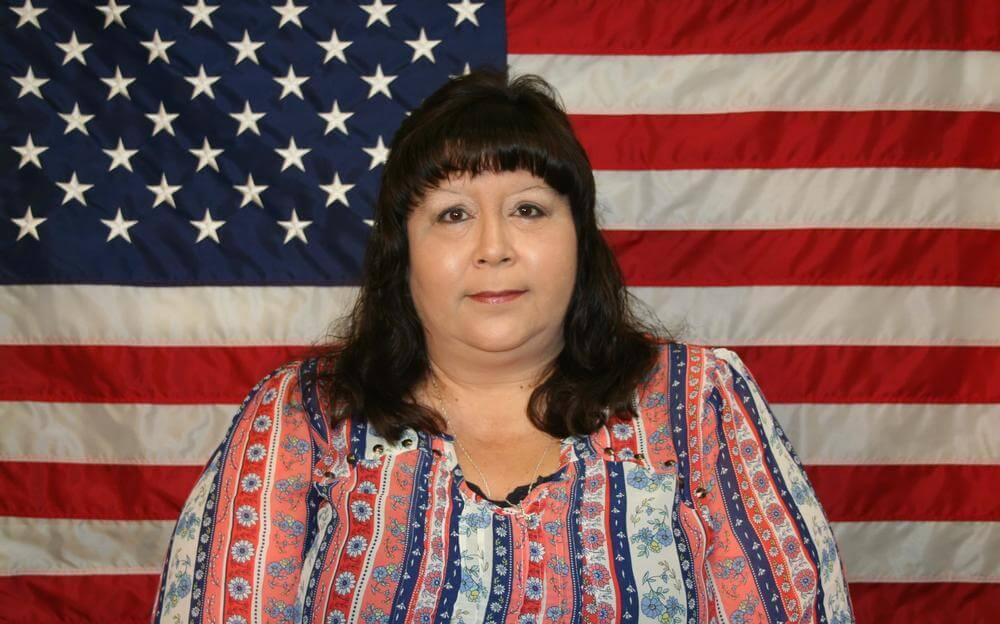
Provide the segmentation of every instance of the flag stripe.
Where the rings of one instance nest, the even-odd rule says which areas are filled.
[[[561,0],[557,2],[507,2],[508,52],[520,54],[550,53],[573,54],[721,54],[807,50],[857,50],[942,49],[955,50],[1000,49],[1000,42],[995,25],[1000,21],[1000,11],[992,0],[965,0],[961,2],[940,2],[933,0],[846,0],[818,3],[807,0],[790,0],[764,11],[760,4],[733,2],[721,4],[712,0],[687,0],[669,5],[669,18],[655,18],[664,8],[661,0],[638,0],[610,3],[604,10],[587,0]]]
[[[571,121],[595,169],[613,170],[850,167],[949,167],[1000,168],[1000,152],[995,147],[1000,138],[1000,113],[990,112],[905,111],[820,112],[768,112],[690,115],[572,115]]]
[[[850,584],[850,592],[857,622],[884,624],[908,624],[916,622],[982,622],[984,614],[1000,612],[1000,584],[968,583],[890,583],[886,582],[874,583],[855,582]]]
[[[605,237],[614,251],[630,286],[700,286],[778,285],[799,284],[809,286],[832,285],[908,286],[917,285],[962,286],[999,286],[1000,279],[1000,230],[942,229],[826,229],[791,230],[721,230],[679,231],[617,230],[605,232]],[[707,249],[740,249],[742,253],[722,256],[703,253]]]
[[[18,370],[18,385],[0,384],[0,401],[47,401],[97,403],[154,403],[159,404],[238,403],[256,380],[280,364],[301,355],[303,347],[159,347],[0,345],[0,359],[9,370]],[[1000,403],[1000,347],[960,346],[745,345],[735,347],[761,384],[770,403]],[[86,369],[86,378],[69,374]]]
[[[225,433],[239,405],[167,405],[106,403],[13,402],[0,404],[4,423],[4,435],[0,437],[0,460],[26,462],[137,464],[203,466]],[[992,433],[1000,422],[1000,404],[881,404],[774,403],[770,405],[804,464],[977,464],[1000,463],[1000,438]]]
[[[801,52],[766,54],[721,54],[669,56],[533,55],[511,55],[509,62],[515,72],[548,76],[571,114],[629,115],[731,113],[755,111],[966,110],[1000,110],[1000,54],[991,52],[919,51],[895,50],[875,52]],[[892,76],[906,76],[907,80],[893,80]]]

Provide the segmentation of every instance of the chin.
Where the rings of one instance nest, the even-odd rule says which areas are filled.
[[[534,329],[523,324],[515,326],[505,323],[496,323],[497,326],[486,329],[480,327],[467,333],[467,343],[481,350],[489,352],[503,352],[513,350],[521,346],[527,342],[537,333]]]

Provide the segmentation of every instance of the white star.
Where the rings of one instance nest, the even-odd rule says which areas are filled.
[[[25,0],[25,3],[20,7],[10,7],[12,11],[16,13],[19,17],[18,23],[15,28],[19,28],[29,23],[41,30],[38,17],[48,9],[46,8],[34,8],[32,4],[31,0]]]
[[[109,233],[106,242],[109,242],[115,238],[120,237],[130,243],[132,243],[128,230],[139,222],[136,220],[124,220],[122,213],[121,208],[118,208],[115,218],[110,220],[101,218],[101,222],[109,228]]]
[[[160,204],[165,202],[172,207],[176,208],[175,200],[172,195],[182,188],[180,185],[170,185],[167,180],[165,174],[161,174],[161,182],[157,185],[148,185],[147,188],[155,194],[154,202],[152,207],[155,208]]]
[[[151,135],[154,136],[162,130],[166,130],[171,136],[175,136],[172,126],[172,122],[180,115],[176,114],[167,113],[162,102],[161,102],[157,113],[145,115],[155,124]]]
[[[468,75],[471,71],[470,63],[466,62],[464,66],[463,71],[459,74],[450,74],[448,79],[453,79],[460,76]]]
[[[167,53],[167,49],[176,43],[174,40],[163,41],[160,37],[157,28],[154,32],[154,36],[151,40],[139,42],[149,50],[148,65],[158,58],[169,64],[170,62]]]
[[[66,182],[57,182],[57,184],[65,193],[62,204],[68,203],[71,199],[75,199],[86,206],[86,202],[83,194],[88,190],[94,186],[87,184],[82,184],[78,181],[76,173],[73,172],[70,180]]]
[[[260,64],[255,51],[266,44],[262,41],[258,42],[252,41],[249,37],[248,31],[244,30],[243,40],[230,42],[228,43],[239,52],[234,65],[237,65],[245,59],[249,59],[256,64]]]
[[[247,129],[249,129],[259,136],[260,132],[256,122],[265,116],[266,113],[256,113],[250,109],[249,101],[246,101],[244,109],[242,113],[230,113],[230,116],[239,121],[240,125],[237,131],[237,136]]]
[[[246,185],[235,185],[234,188],[243,194],[240,206],[241,208],[252,201],[263,209],[263,205],[260,194],[269,187],[265,185],[256,185],[250,173]]]
[[[283,159],[283,163],[280,171],[283,171],[292,165],[305,172],[304,166],[302,161],[302,157],[312,150],[300,148],[296,145],[294,137],[291,137],[288,147],[284,149],[276,148],[275,150]]]
[[[33,142],[31,134],[29,133],[25,144],[21,146],[12,146],[12,149],[20,155],[21,159],[18,167],[19,169],[29,163],[33,164],[40,169],[42,168],[39,158],[40,154],[50,148],[43,146],[36,146]]]
[[[217,243],[220,243],[217,231],[221,226],[225,224],[225,220],[213,220],[210,213],[210,209],[206,208],[204,216],[202,220],[191,220],[190,223],[198,229],[199,233],[195,242],[197,243],[209,237]]]
[[[206,165],[218,172],[219,168],[216,160],[217,156],[223,152],[223,149],[213,149],[205,136],[201,148],[188,149],[191,153],[199,158],[199,160],[196,171],[200,171]]]
[[[211,99],[215,98],[212,88],[212,84],[219,80],[220,76],[212,76],[206,75],[203,65],[200,65],[198,75],[184,78],[194,87],[191,99],[195,99],[199,94],[206,93]]]
[[[325,42],[317,41],[317,44],[326,51],[326,56],[324,60],[324,64],[328,62],[333,58],[336,58],[342,62],[346,63],[347,61],[344,50],[352,44],[352,41],[340,41],[336,31],[337,30],[333,29],[329,40]]]
[[[380,64],[377,64],[375,75],[367,76],[361,76],[362,79],[370,85],[368,99],[372,98],[377,93],[382,93],[391,99],[391,94],[388,85],[398,77],[395,75],[383,75]]]
[[[396,5],[383,5],[381,0],[375,0],[371,5],[361,5],[360,8],[366,12],[369,16],[366,24],[366,28],[370,27],[377,21],[382,22],[385,26],[390,26],[388,15],[390,11],[394,9]]]
[[[109,89],[109,94],[107,99],[111,100],[115,95],[122,94],[129,100],[128,86],[136,80],[133,78],[127,78],[122,75],[119,67],[116,64],[115,76],[111,78],[102,78],[101,81],[108,85]]]
[[[345,122],[355,113],[351,112],[344,112],[340,111],[337,101],[335,100],[329,113],[318,113],[321,118],[325,120],[327,124],[324,135],[336,128],[346,135],[348,134]]]
[[[307,9],[307,6],[300,7],[293,4],[293,0],[286,0],[285,6],[271,6],[275,11],[281,15],[281,19],[279,23],[279,29],[289,22],[293,23],[301,28],[302,26],[299,15]]]
[[[34,77],[32,66],[29,66],[26,74],[22,77],[12,76],[12,79],[19,84],[21,88],[18,99],[30,93],[42,99],[40,88],[50,79]]]
[[[122,15],[131,5],[118,5],[116,0],[109,0],[108,4],[96,8],[105,15],[105,19],[104,28],[106,29],[113,23],[117,23],[123,27],[125,26]]]
[[[293,207],[289,221],[278,221],[278,224],[286,230],[286,235],[283,243],[286,244],[293,238],[299,238],[303,243],[308,243],[307,239],[304,232],[305,228],[313,223],[309,220],[299,220],[296,210]]]
[[[26,235],[30,235],[37,240],[40,240],[37,227],[46,221],[48,218],[37,218],[33,216],[31,207],[28,205],[25,215],[21,218],[10,218],[19,228],[19,232],[16,240],[18,241]]]
[[[106,149],[102,150],[111,157],[112,161],[109,167],[108,171],[113,171],[116,167],[121,166],[125,168],[129,171],[133,171],[130,159],[139,151],[126,149],[120,137],[116,149]]]
[[[77,39],[75,31],[72,31],[70,40],[64,43],[56,43],[56,45],[66,53],[62,64],[66,66],[70,61],[75,60],[86,66],[86,61],[82,53],[93,45],[89,43],[80,43]]]
[[[320,185],[320,188],[328,194],[328,197],[325,206],[329,206],[335,201],[341,201],[345,206],[349,206],[346,193],[354,187],[354,184],[345,184],[340,181],[339,173],[335,173],[333,180],[329,185]]]
[[[86,135],[89,135],[86,125],[95,115],[82,115],[79,109],[78,103],[74,103],[74,107],[72,112],[67,114],[62,113],[58,113],[64,120],[68,124],[63,134],[67,134],[74,130],[77,130]]]
[[[210,28],[214,28],[211,17],[211,14],[219,8],[219,6],[209,6],[205,4],[204,0],[197,0],[196,5],[185,5],[184,8],[193,16],[190,24],[189,29],[193,29],[199,22],[203,22]]]
[[[472,2],[469,0],[463,0],[459,3],[449,3],[449,7],[456,11],[456,20],[454,25],[457,26],[466,20],[477,26],[479,25],[476,13],[485,3],[479,2]]]
[[[414,50],[411,62],[416,62],[419,58],[424,57],[428,58],[432,63],[436,62],[433,52],[434,47],[441,43],[441,40],[427,40],[425,30],[421,28],[418,40],[410,40],[404,41]]]
[[[289,65],[288,74],[284,77],[275,77],[274,80],[280,84],[283,88],[279,99],[283,99],[290,93],[296,94],[300,99],[304,99],[300,86],[308,80],[309,76],[297,77],[294,73],[294,69]]]
[[[389,152],[389,149],[385,146],[381,135],[380,135],[375,146],[371,148],[362,148],[371,158],[371,162],[369,170],[373,170],[377,165],[386,163]]]

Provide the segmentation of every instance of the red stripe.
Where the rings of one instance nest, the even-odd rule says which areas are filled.
[[[239,403],[256,381],[279,364],[296,358],[304,352],[296,347],[249,348],[245,347],[154,348],[1,345],[0,358],[6,372],[0,373],[0,401],[130,402],[164,404]],[[779,346],[734,346],[759,381],[768,400],[775,403],[1000,403],[1000,347],[783,345]]]
[[[1000,49],[998,4],[993,0],[964,0],[960,2],[942,2],[938,0],[838,0],[834,1],[786,0],[770,10],[758,3],[708,0],[689,0],[671,3],[665,12],[662,0],[596,3],[591,0],[563,0],[547,2],[511,0],[506,5],[509,53],[525,54],[649,54],[752,53],[803,50],[930,49]]]
[[[950,229],[816,229],[659,231],[608,230],[603,233],[615,252],[629,286],[831,285],[867,285],[1000,286],[1000,230]],[[740,251],[734,254],[705,253],[706,249]]]
[[[0,490],[6,493],[0,500],[0,516],[128,520],[175,520],[201,472],[200,466],[102,465],[21,462],[0,462]],[[862,465],[858,466],[808,466],[807,472],[831,521],[1000,521],[1000,499],[991,493],[994,484],[1000,482],[1000,465]],[[19,487],[24,483],[33,483],[31,488]]]
[[[571,115],[572,123],[596,170],[652,170],[685,169],[864,167],[949,167],[1000,168],[1000,112],[913,111],[830,111],[771,112],[671,115]]]
[[[38,345],[0,345],[0,401],[38,401],[185,404],[240,403],[255,382],[281,364],[299,357],[305,349],[291,346],[244,347],[173,347]]]
[[[103,622],[119,624],[148,624],[158,586],[158,575],[128,575],[38,576],[34,575],[0,577],[0,602],[3,612],[0,618],[6,622],[19,622],[37,624],[55,624],[93,622]]]
[[[183,504],[202,471],[200,466],[129,465],[105,464],[81,464],[46,462],[0,462],[0,505],[0,516],[113,520],[176,520]]]
[[[996,484],[1000,482],[1000,465],[845,465],[841,466],[807,466],[807,473],[830,520],[843,522],[864,521],[1000,521],[1000,496],[995,494]]]
[[[896,624],[963,623],[968,624],[993,622],[1000,611],[1000,584],[978,583],[851,583],[850,588],[857,624]]]

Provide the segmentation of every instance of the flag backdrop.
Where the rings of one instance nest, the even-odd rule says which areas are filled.
[[[734,348],[749,364],[803,459],[842,546],[859,622],[982,622],[1000,609],[1000,103],[1000,4],[997,0],[569,1],[468,2],[213,2],[133,1],[131,5],[86,1],[14,0],[0,16],[0,620],[140,622],[147,618],[170,531],[181,504],[248,389],[261,375],[318,340],[354,295],[378,179],[393,131],[405,114],[451,75],[486,64],[540,74],[557,87],[596,169],[602,224],[634,292],[685,340]]]

